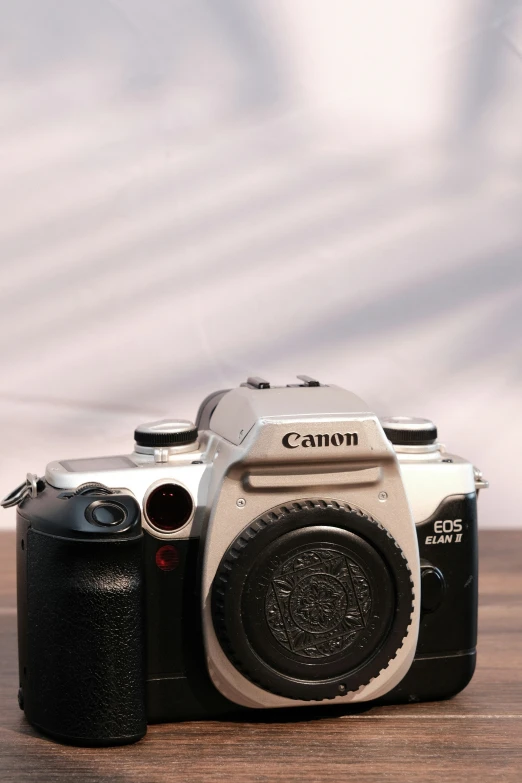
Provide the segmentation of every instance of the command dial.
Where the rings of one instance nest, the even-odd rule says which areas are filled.
[[[191,422],[187,420],[175,419],[164,419],[158,421],[141,424],[136,429],[134,435],[137,445],[145,447],[169,447],[187,445],[197,442],[198,431],[195,425]]]

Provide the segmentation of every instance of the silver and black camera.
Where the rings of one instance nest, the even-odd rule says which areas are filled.
[[[250,709],[407,702],[448,698],[467,686],[475,668],[477,613],[477,490],[487,484],[471,463],[447,451],[438,441],[436,427],[429,420],[403,417],[380,419],[361,399],[346,390],[299,375],[299,383],[280,388],[254,377],[238,388],[211,394],[202,404],[195,423],[167,419],[137,427],[134,451],[126,456],[51,461],[43,479],[32,475],[2,503],[17,506],[20,703],[32,725],[58,739],[77,744],[108,745],[135,741],[144,735],[147,723],[224,716]]]

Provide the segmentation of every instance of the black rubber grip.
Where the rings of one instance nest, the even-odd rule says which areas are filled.
[[[82,745],[110,745],[134,742],[146,732],[144,642],[144,606],[142,564],[142,537],[124,540],[82,541],[61,538],[29,529],[26,538],[26,591],[27,606],[25,652],[25,661],[20,660],[24,707],[28,721],[44,732],[62,741]]]

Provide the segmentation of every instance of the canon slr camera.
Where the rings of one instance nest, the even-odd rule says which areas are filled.
[[[31,724],[52,738],[79,745],[113,745],[133,742],[145,735],[147,723],[230,716],[252,709],[409,702],[449,698],[467,685],[475,668],[477,617],[477,491],[487,485],[473,465],[443,448],[431,420],[402,417],[379,419],[361,399],[346,390],[299,375],[299,383],[280,388],[256,377],[237,388],[213,393],[201,404],[195,425],[184,420],[163,420],[136,427],[134,452],[126,455],[50,462],[42,479],[32,475],[3,501],[3,506],[17,506],[19,702]]]

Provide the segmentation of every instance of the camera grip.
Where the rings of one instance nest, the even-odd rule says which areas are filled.
[[[25,534],[24,552],[19,539],[19,554],[26,557],[19,570],[19,592],[21,617],[20,638],[20,671],[24,710],[29,721],[45,733],[65,742],[88,745],[112,745],[133,742],[142,737],[146,732],[144,641],[144,607],[142,565],[142,535],[121,538],[117,536],[103,540],[78,540],[51,535],[29,528]]]

